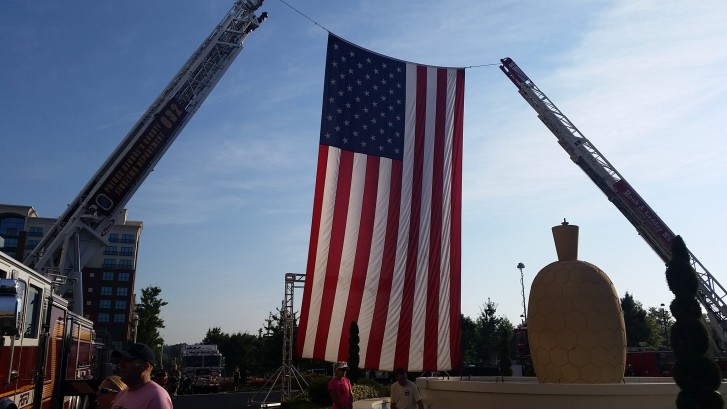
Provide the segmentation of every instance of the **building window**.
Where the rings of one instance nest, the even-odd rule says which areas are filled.
[[[121,242],[124,243],[134,243],[134,235],[132,234],[122,234],[121,238]]]
[[[129,281],[130,277],[130,273],[126,272],[120,272],[118,275],[118,281]]]
[[[29,250],[35,249],[39,243],[39,240],[28,240],[26,248]]]
[[[10,248],[15,248],[15,250],[18,246],[18,239],[16,238],[5,238],[5,247]]]
[[[104,296],[108,296],[112,295],[113,291],[112,292],[112,287],[103,287],[102,286],[100,295]]]
[[[125,314],[114,314],[114,322],[117,323],[121,323],[125,322],[126,316]]]
[[[86,301],[86,305],[89,306],[93,305],[92,304],[92,302],[90,301]]]
[[[99,313],[98,317],[98,321],[101,322],[109,322],[109,314],[107,313]]]
[[[111,281],[114,280],[114,272],[106,271],[104,272],[103,273],[103,280],[107,281]]]
[[[119,268],[123,268],[130,269],[132,268],[133,264],[131,260],[127,260],[121,259],[123,260],[119,260]]]
[[[117,296],[127,296],[128,294],[128,288],[122,287],[118,287],[117,290]]]
[[[127,307],[127,301],[125,300],[116,300],[115,303],[115,309],[126,309]]]
[[[115,268],[116,266],[116,260],[114,259],[104,259],[103,264],[103,268]]]
[[[106,246],[104,250],[104,255],[117,255],[118,253],[117,247],[115,246]]]
[[[25,219],[20,217],[11,216],[9,217],[0,218],[0,235],[4,235],[17,236],[19,231],[23,230]]]
[[[89,293],[93,293],[93,287],[89,287],[88,289],[87,287],[87,292]]]
[[[110,309],[111,305],[111,300],[107,299],[103,299],[99,301],[99,309]]]
[[[43,235],[43,231],[42,227],[33,226],[29,228],[28,236],[38,237],[42,237]]]
[[[134,247],[123,247],[122,245],[120,255],[123,256],[133,256]]]
[[[114,243],[119,241],[119,238],[117,233],[111,233],[109,236],[109,242],[110,242]]]

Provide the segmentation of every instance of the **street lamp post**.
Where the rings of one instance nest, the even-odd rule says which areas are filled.
[[[527,315],[526,304],[524,286],[524,281],[523,270],[525,266],[521,261],[517,266],[516,268],[518,268],[520,272],[521,290],[522,299],[523,313],[522,318],[523,316],[523,325],[527,326]]]
[[[138,325],[139,318],[138,314],[134,313],[132,317],[133,325],[134,325],[133,330],[133,343],[136,343],[137,341]]]

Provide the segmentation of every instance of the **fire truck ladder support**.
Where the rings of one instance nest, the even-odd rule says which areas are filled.
[[[567,152],[571,160],[578,165],[636,229],[638,233],[666,264],[671,258],[671,242],[675,235],[633,188],[626,181],[615,168],[598,150],[517,65],[511,58],[503,58],[500,68],[518,89],[519,93],[536,112],[539,118],[554,135],[563,149]],[[724,351],[727,346],[727,291],[709,272],[689,250],[690,261],[697,274],[699,281],[698,298],[708,314],[714,340],[718,349]]]
[[[295,380],[297,386],[296,390],[302,393],[305,389],[303,385],[308,386],[306,381],[297,369],[292,365],[293,351],[293,340],[295,323],[294,304],[294,292],[295,288],[301,288],[305,280],[305,274],[285,273],[285,292],[284,299],[281,310],[281,318],[283,325],[282,365],[274,374],[249,401],[249,403],[256,403],[263,407],[280,406],[279,402],[267,402],[267,401],[279,380],[282,394],[281,401],[289,400],[293,398],[293,380]],[[256,398],[259,393],[267,388],[267,393],[262,401],[257,401]]]

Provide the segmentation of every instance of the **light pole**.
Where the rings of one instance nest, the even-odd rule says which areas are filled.
[[[521,261],[517,266],[520,272],[521,290],[522,299],[523,313],[522,318],[523,316],[523,325],[526,326],[527,324],[527,315],[526,304],[524,286],[524,281],[523,270],[525,266]]]

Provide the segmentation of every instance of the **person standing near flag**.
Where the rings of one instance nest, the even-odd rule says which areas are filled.
[[[341,361],[336,363],[334,377],[328,382],[328,390],[333,404],[332,409],[352,409],[353,403],[353,399],[350,380],[345,376],[348,369],[348,366],[346,362]]]
[[[396,382],[393,383],[390,389],[391,391],[391,409],[424,409],[422,400],[416,384],[407,378],[407,373],[403,368],[399,368],[395,371],[396,377]]]

